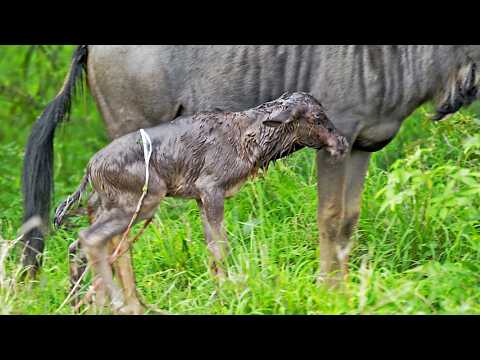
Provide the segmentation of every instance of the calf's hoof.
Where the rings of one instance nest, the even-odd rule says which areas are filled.
[[[150,307],[145,306],[141,304],[129,304],[122,307],[116,311],[117,316],[118,315],[169,315],[169,313],[164,311],[157,310]]]
[[[146,313],[147,312],[147,308],[140,304],[129,304],[121,307],[115,311],[116,314],[121,315],[142,315]]]

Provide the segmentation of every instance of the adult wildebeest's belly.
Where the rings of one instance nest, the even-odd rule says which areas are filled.
[[[158,52],[158,46],[141,46],[137,45],[125,46],[106,46],[89,46],[88,69],[88,84],[104,120],[109,136],[113,139],[141,128],[148,128],[158,124],[159,122],[172,120],[175,116],[177,103],[175,100],[171,82],[167,77]]]
[[[277,97],[287,91],[307,91],[320,98],[313,80],[321,50],[318,46],[260,46],[256,45],[234,46],[227,45],[213,46],[148,46],[101,45],[103,46],[89,46],[88,69],[88,79],[90,88],[104,119],[109,135],[114,138],[142,127],[149,127],[165,121],[169,121],[180,115],[190,115],[199,111],[210,111],[218,109],[229,111],[239,111],[250,108]]]
[[[354,75],[352,63],[355,53],[353,48],[340,46],[318,46],[298,45],[284,46],[256,45],[234,46],[225,45],[219,46],[116,46],[89,46],[88,77],[89,85],[104,119],[110,137],[114,138],[143,127],[151,127],[161,122],[170,121],[179,115],[190,115],[199,111],[211,111],[217,109],[228,111],[241,111],[280,96],[285,91],[307,91],[323,103],[335,127],[353,143],[355,149],[366,151],[378,151],[394,137],[401,123],[390,119],[403,116],[382,117],[382,121],[375,120],[379,115],[377,106],[373,105],[381,95],[382,87],[377,84],[377,77],[372,75],[365,80],[372,90],[366,93],[361,92],[361,84]]]
[[[355,138],[353,144],[353,149],[356,150],[368,152],[374,152],[378,151],[382,149],[391,142],[399,130],[401,125],[401,121],[389,120],[390,121],[379,122],[369,126],[365,126],[358,134]]]

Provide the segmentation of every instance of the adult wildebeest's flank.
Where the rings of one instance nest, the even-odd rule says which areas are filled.
[[[320,243],[320,279],[334,272],[338,275],[327,278],[335,281],[346,271],[351,234],[358,220],[361,194],[371,152],[381,149],[392,140],[405,118],[426,101],[437,100],[439,119],[476,99],[479,79],[476,73],[476,64],[480,59],[480,45],[311,45],[277,46],[273,45],[215,46],[129,46],[125,45],[99,46],[80,46],[75,52],[69,74],[61,91],[34,125],[26,150],[23,178],[25,220],[39,213],[48,225],[52,185],[52,144],[55,128],[68,112],[75,83],[80,77],[83,67],[87,70],[89,87],[103,116],[109,135],[114,138],[142,127],[150,127],[159,119],[173,119],[179,115],[189,115],[195,112],[217,109],[239,111],[273,99],[288,91],[308,91],[325,106],[329,117],[351,145],[349,153],[341,163],[329,164],[323,151],[318,151],[318,220]],[[41,229],[37,229],[26,235],[25,265],[37,265],[36,254],[44,249]]]
[[[228,252],[227,236],[223,225],[224,217],[224,200],[238,192],[248,178],[255,175],[259,168],[267,168],[270,162],[288,155],[306,146],[318,149],[324,149],[336,159],[344,155],[348,145],[344,137],[339,135],[320,104],[308,93],[284,94],[281,98],[242,112],[204,112],[182,117],[146,130],[151,140],[152,155],[149,164],[150,175],[147,181],[144,149],[141,133],[135,132],[122,136],[97,153],[88,164],[86,174],[77,191],[59,206],[54,217],[56,226],[60,225],[67,212],[79,199],[90,182],[99,200],[99,205],[90,228],[80,232],[79,240],[88,257],[89,264],[96,274],[97,294],[97,305],[102,309],[108,296],[114,311],[127,314],[143,314],[143,307],[132,284],[125,280],[125,274],[134,279],[132,270],[122,257],[115,261],[109,255],[109,245],[116,245],[128,249],[128,240],[121,241],[119,237],[127,232],[131,223],[145,220],[149,223],[161,201],[167,196],[196,199],[200,209],[207,246],[212,256],[211,269],[220,279],[224,277],[224,259]],[[112,261],[122,292],[113,282]],[[146,183],[148,191],[142,198],[142,189]],[[139,198],[142,203],[138,209]]]

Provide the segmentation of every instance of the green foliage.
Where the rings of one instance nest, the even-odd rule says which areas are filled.
[[[304,150],[285,160],[277,162],[263,177],[247,184],[237,196],[226,203],[226,223],[232,250],[229,260],[229,279],[219,289],[207,272],[207,256],[196,202],[169,199],[162,204],[153,224],[134,248],[134,260],[139,289],[146,302],[171,313],[194,314],[447,314],[480,314],[480,209],[480,174],[478,167],[480,148],[479,122],[473,110],[465,110],[440,123],[429,122],[425,106],[410,117],[395,140],[384,150],[374,155],[369,170],[355,246],[351,258],[352,270],[344,291],[329,291],[315,284],[318,261],[314,151]],[[15,239],[21,220],[20,178],[23,150],[32,123],[60,88],[68,66],[73,46],[0,46],[0,182],[0,234],[7,239]],[[68,292],[67,247],[87,221],[83,217],[71,217],[67,227],[52,234],[47,243],[44,268],[35,283],[12,282],[0,289],[0,313],[43,314],[72,314],[68,306],[59,309]],[[90,95],[76,98],[71,121],[58,130],[55,145],[55,205],[73,191],[79,182],[88,159],[107,142],[104,128]],[[14,280],[18,254],[9,252],[5,272]]]

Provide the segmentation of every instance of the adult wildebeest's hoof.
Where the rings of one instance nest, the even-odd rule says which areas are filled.
[[[332,273],[326,274],[321,274],[316,278],[316,282],[318,286],[323,286],[329,289],[338,289],[343,285],[346,278],[346,274],[345,276],[341,271],[337,271]]]

